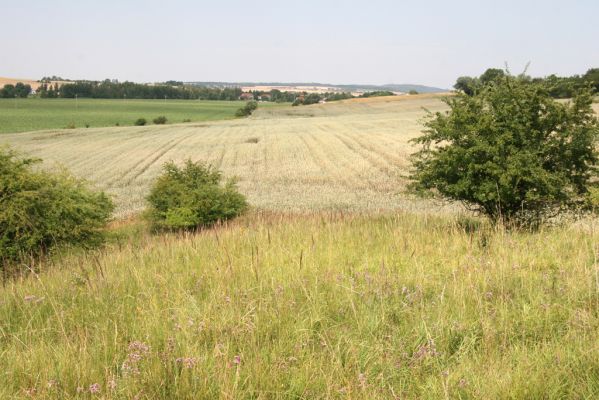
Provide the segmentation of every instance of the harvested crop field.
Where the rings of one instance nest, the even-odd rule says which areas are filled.
[[[238,176],[240,189],[247,195],[251,204],[260,209],[295,212],[337,209],[356,211],[371,211],[403,208],[410,209],[426,207],[425,202],[408,200],[402,192],[409,163],[409,155],[414,149],[408,141],[420,133],[419,121],[424,115],[423,107],[438,111],[444,107],[439,97],[429,96],[335,103],[305,107],[285,107],[260,110],[250,119],[196,123],[181,125],[60,130],[1,135],[0,143],[7,143],[29,154],[44,159],[48,166],[59,163],[113,195],[117,204],[117,216],[123,216],[138,212],[144,207],[144,198],[152,181],[160,171],[163,164],[170,160],[179,161],[189,158],[208,162],[223,170],[226,176]]]

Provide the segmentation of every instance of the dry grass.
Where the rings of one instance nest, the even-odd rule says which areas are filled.
[[[266,108],[259,109],[250,119],[195,123],[182,125],[63,130],[1,135],[0,140],[47,161],[49,165],[60,163],[79,176],[88,179],[114,196],[117,204],[117,216],[121,217],[137,213],[145,207],[144,198],[152,181],[159,173],[163,163],[170,160],[179,161],[189,158],[210,162],[224,171],[225,175],[239,177],[239,187],[248,197],[251,204],[260,209],[293,212],[306,212],[324,210],[373,211],[402,209],[415,211],[430,210],[431,203],[410,199],[403,192],[409,165],[409,156],[415,149],[408,141],[420,134],[424,109],[435,111],[446,109],[440,95],[425,94],[421,95],[355,99],[311,106]],[[595,111],[599,112],[599,104],[594,104]]]
[[[407,142],[421,132],[419,121],[424,115],[423,107],[433,110],[445,108],[438,96],[422,95],[334,103],[304,107],[288,107],[261,110],[251,119],[154,127],[139,127],[61,130],[2,135],[0,140],[48,162],[63,164],[78,176],[88,179],[114,196],[118,207],[117,214],[123,216],[138,212],[144,207],[144,198],[152,181],[160,171],[163,163],[170,160],[179,161],[189,157],[211,163],[223,170],[226,175],[239,177],[241,190],[248,196],[250,203],[260,209],[298,212],[332,209],[366,211],[427,208],[430,204],[410,200],[402,193],[413,147]]]
[[[596,399],[599,395],[599,280],[599,236],[596,224],[587,232],[565,227],[531,233],[498,231],[479,221],[398,213],[392,216],[320,215],[307,216],[249,215],[226,226],[192,235],[147,236],[88,255],[66,257],[44,273],[0,286],[0,399],[75,399],[520,399]]]

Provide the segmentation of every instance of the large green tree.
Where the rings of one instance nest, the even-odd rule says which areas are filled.
[[[550,97],[544,84],[531,82],[521,77],[506,76],[491,85],[484,86],[472,96],[460,93],[446,99],[449,112],[430,114],[425,123],[426,131],[414,141],[423,146],[413,157],[412,187],[421,191],[432,192],[447,199],[461,201],[470,208],[481,212],[494,220],[537,223],[544,218],[585,203],[593,177],[597,172],[598,157],[596,147],[599,136],[599,125],[591,107],[592,99],[590,91],[585,89],[577,91],[570,103],[558,103]]]

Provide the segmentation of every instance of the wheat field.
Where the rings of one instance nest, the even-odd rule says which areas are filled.
[[[228,177],[238,177],[240,190],[248,196],[250,203],[258,209],[294,212],[329,210],[370,211],[401,209],[418,210],[430,204],[409,199],[403,192],[410,154],[414,149],[409,140],[421,132],[420,120],[425,114],[424,108],[436,111],[445,108],[439,96],[424,95],[349,101],[302,107],[264,108],[248,119],[159,126],[58,130],[2,135],[0,141],[26,153],[43,159],[48,167],[63,166],[112,195],[117,205],[116,216],[126,216],[144,209],[144,199],[153,180],[167,161],[200,160],[216,165]]]
[[[237,177],[240,189],[256,209],[289,212],[310,212],[328,210],[363,211],[373,212],[394,210],[427,211],[443,210],[447,207],[407,196],[404,190],[409,166],[409,156],[415,149],[409,141],[421,133],[421,123],[427,109],[434,112],[446,109],[440,95],[418,95],[349,100],[303,107],[264,107],[247,119],[153,126],[53,130],[0,135],[0,144],[7,144],[30,155],[42,158],[48,167],[63,166],[112,195],[117,206],[116,217],[123,217],[137,213],[145,207],[144,199],[154,178],[160,173],[163,164],[168,161],[201,160],[219,167],[227,177]],[[599,112],[599,104],[595,104],[595,110]]]

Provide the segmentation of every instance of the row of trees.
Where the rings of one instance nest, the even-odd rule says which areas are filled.
[[[238,100],[242,93],[241,88],[222,88],[194,87],[178,85],[169,85],[165,84],[153,85],[139,84],[131,82],[124,82],[122,83],[106,80],[101,82],[81,81],[63,84],[42,84],[38,90],[40,97],[45,98],[72,98],[79,97],[92,98],[115,99],[131,98],[134,99],[162,99],[164,98],[173,99],[226,100],[227,101]]]
[[[576,92],[588,86],[592,87],[595,92],[599,94],[599,68],[591,68],[583,75],[576,75],[569,77],[559,77],[555,75],[551,75],[543,78],[532,78],[524,74],[519,76],[520,81],[541,84],[545,86],[549,95],[554,98],[572,98]],[[486,85],[497,80],[505,77],[506,73],[503,69],[489,68],[483,74],[478,77],[463,76],[458,78],[454,87],[457,90],[471,96],[478,92]]]
[[[0,98],[13,98],[17,97],[22,98],[26,98],[30,94],[32,90],[31,86],[27,84],[23,84],[22,82],[18,82],[16,85],[8,84],[3,87],[0,91]]]
[[[328,102],[354,98],[364,98],[386,96],[394,96],[395,93],[388,91],[373,91],[371,92],[366,92],[358,96],[355,96],[348,92],[338,92],[314,93],[302,93],[298,95],[292,103],[293,106],[306,105],[315,104],[324,101]]]
[[[187,87],[166,85],[150,85],[138,84],[130,82],[118,83],[109,81],[97,82],[82,82],[84,81],[64,84],[42,84],[38,91],[41,98],[70,98],[79,97],[113,99],[131,98],[136,99],[160,99],[164,98],[175,99],[231,100],[238,100],[242,90],[238,88],[227,88],[223,89]]]
[[[233,101],[242,99],[244,93],[240,87],[228,87],[222,88],[214,87],[190,86],[178,81],[168,81],[162,84],[151,85],[107,80],[101,81],[67,81],[67,83],[51,82],[45,77],[37,91],[40,98],[86,98],[119,99],[127,98],[134,99],[161,99],[210,100]],[[296,105],[306,105],[313,104],[323,101],[336,101],[358,97],[391,96],[395,93],[388,91],[365,92],[357,97],[348,92],[337,92],[315,93],[282,91],[277,89],[268,91],[249,91],[249,99],[281,103],[292,103]],[[19,97],[27,97],[31,92],[31,86],[18,83],[15,85],[6,85],[0,92],[0,97],[8,98]]]
[[[243,92],[241,88],[235,87],[218,88],[214,87],[189,86],[177,81],[169,81],[163,84],[151,85],[106,80],[101,82],[85,81],[70,82],[61,85],[57,83],[43,83],[38,90],[39,96],[43,98],[73,98],[77,97],[88,98],[119,99],[125,98],[138,99],[186,99],[231,101],[238,100],[242,97]],[[267,91],[256,90],[247,92],[256,100],[283,103],[290,103],[307,105],[317,103],[321,101],[336,101],[357,97],[348,92],[337,92],[315,93],[282,91],[277,89]],[[386,91],[364,92],[360,97],[391,96],[393,92]]]

